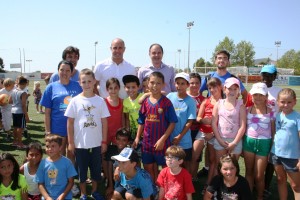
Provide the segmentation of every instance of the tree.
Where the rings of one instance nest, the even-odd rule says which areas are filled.
[[[254,59],[255,53],[253,44],[251,42],[247,42],[243,40],[244,41],[239,42],[235,47],[235,52],[232,56],[231,63],[232,66],[253,66],[254,64]]]
[[[204,67],[205,65],[205,59],[201,57],[193,64],[194,69],[196,67]]]
[[[215,54],[217,51],[224,50],[228,51],[231,54],[229,55],[234,55],[235,53],[235,46],[234,41],[230,39],[226,36],[223,40],[224,41],[220,41],[218,45],[215,47],[215,51],[213,53],[212,61],[214,64],[215,57],[214,59],[215,55]]]
[[[291,68],[295,70],[295,74],[300,74],[300,51],[296,52],[294,49],[290,49],[292,50],[287,51],[281,58],[277,63],[277,67],[282,68]]]

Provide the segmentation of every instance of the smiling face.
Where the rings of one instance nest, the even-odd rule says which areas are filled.
[[[65,60],[66,60],[72,63],[74,67],[76,67],[79,59],[79,56],[74,52],[72,53],[67,53],[66,56]]]
[[[225,87],[224,88],[224,92],[227,98],[238,98],[240,90],[238,86],[235,84],[231,85],[229,88]]]
[[[295,98],[293,98],[293,96],[285,94],[280,94],[278,99],[277,100],[278,107],[283,113],[287,115],[288,114],[292,112],[294,107],[295,106],[297,102]]]
[[[123,149],[129,144],[129,140],[128,137],[124,136],[117,136],[116,139],[116,144],[118,148],[118,150],[122,150]]]
[[[252,100],[255,105],[267,105],[267,95],[257,94],[253,94],[252,96]]]
[[[164,88],[164,84],[162,79],[160,77],[154,76],[150,76],[148,85],[149,91],[150,91],[152,95],[156,95],[161,94],[162,89]]]
[[[116,39],[112,41],[110,49],[111,49],[112,55],[112,60],[118,64],[122,62],[123,60],[123,55],[125,51],[125,45],[123,40],[119,39]]]
[[[60,157],[61,153],[61,146],[56,142],[46,142],[46,153],[51,159],[55,159],[59,157]]]
[[[266,73],[268,72],[263,72],[262,74],[261,72],[262,82],[264,82],[267,86],[268,88],[273,86],[272,85],[273,82],[276,78],[276,74]]]
[[[197,78],[190,78],[189,87],[190,85],[189,91],[190,89],[190,94],[195,95],[197,95],[199,92],[201,84],[199,79]]]
[[[36,166],[39,164],[42,158],[42,155],[39,150],[32,148],[31,148],[28,153],[27,158],[28,162],[33,165]]]
[[[110,97],[118,97],[119,95],[120,88],[118,84],[116,83],[112,83],[108,86],[107,91]]]
[[[61,64],[59,68],[58,73],[59,77],[62,82],[69,82],[72,72],[71,71],[71,66],[67,64]]]
[[[133,100],[138,96],[138,91],[139,87],[136,82],[129,82],[131,83],[126,83],[125,88],[125,90],[128,96]]]
[[[187,82],[188,81],[182,78],[177,78],[175,81],[175,86],[177,91],[179,95],[185,95],[186,93],[187,88],[189,87],[189,83]]]
[[[223,53],[221,53],[217,55],[215,60],[215,64],[219,69],[223,69],[226,68],[229,64],[229,59],[227,55]]]
[[[234,180],[237,174],[237,170],[235,166],[232,162],[223,162],[221,167],[220,172],[223,176],[225,180]]]
[[[160,66],[162,62],[163,53],[161,47],[158,45],[154,45],[150,48],[149,53],[149,54],[152,64],[156,67],[160,67]]]

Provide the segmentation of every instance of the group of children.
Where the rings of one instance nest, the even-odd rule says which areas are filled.
[[[240,92],[240,81],[234,77],[227,78],[223,86],[219,79],[211,78],[206,82],[211,97],[205,98],[200,95],[201,77],[197,74],[178,73],[175,77],[176,92],[164,95],[164,76],[159,72],[152,72],[145,82],[144,95],[140,91],[139,79],[134,75],[123,76],[123,81],[128,97],[123,100],[119,98],[120,82],[114,78],[107,80],[106,87],[109,95],[105,100],[94,94],[95,76],[90,69],[81,70],[79,83],[84,91],[71,100],[65,113],[68,118],[68,149],[75,155],[77,173],[71,161],[61,155],[61,137],[54,135],[46,135],[46,152],[48,157],[42,160],[42,152],[32,144],[27,150],[28,167],[20,167],[26,178],[29,189],[32,185],[46,199],[72,199],[70,191],[74,183],[74,176],[78,175],[82,200],[87,199],[86,182],[89,168],[92,182],[92,196],[96,199],[104,199],[97,191],[97,184],[101,177],[101,165],[103,165],[104,175],[108,182],[106,193],[107,199],[155,199],[192,199],[192,195],[195,191],[191,178],[196,176],[200,154],[206,144],[209,155],[209,173],[204,192],[204,199],[223,198],[251,199],[254,186],[257,192],[257,199],[263,199],[265,185],[264,176],[269,161],[274,165],[278,181],[280,199],[287,199],[286,179],[289,178],[296,200],[300,196],[300,180],[300,115],[292,109],[296,104],[296,96],[294,91],[290,89],[275,90],[272,85],[277,73],[275,66],[266,66],[261,70],[263,83],[254,83],[250,92],[252,100],[245,105],[238,99]],[[11,155],[3,154],[0,161],[1,187],[8,187],[13,190],[19,189],[23,200],[26,195],[27,187],[22,177],[12,173],[18,167]],[[245,160],[246,178],[239,175],[238,160],[242,152]],[[28,175],[36,174],[35,178],[28,182]],[[13,187],[14,182],[19,180],[19,187]],[[37,194],[28,192],[34,199]],[[140,157],[144,170],[140,168]],[[10,173],[1,171],[11,169]],[[163,167],[160,173],[158,165]]]

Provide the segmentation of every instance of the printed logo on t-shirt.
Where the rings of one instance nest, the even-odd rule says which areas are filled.
[[[48,177],[50,180],[50,185],[55,185],[56,183],[56,179],[58,175],[58,170],[56,169],[52,169],[48,171]]]
[[[92,105],[90,106],[85,107],[85,105],[82,105],[84,110],[86,113],[86,122],[84,122],[84,128],[90,127],[91,128],[97,127],[97,124],[94,120],[94,115],[92,114],[91,113],[92,110],[96,108],[96,107]]]
[[[148,114],[146,118],[146,121],[157,122],[159,122],[160,121],[157,115],[155,114]]]
[[[13,195],[5,195],[0,197],[1,199],[2,200],[16,200],[15,196]]]
[[[222,196],[221,194],[223,200],[238,200],[238,194],[234,193],[228,193],[222,192]]]

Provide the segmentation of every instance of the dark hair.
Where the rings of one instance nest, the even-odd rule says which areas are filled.
[[[12,162],[13,164],[13,173],[11,174],[12,182],[13,180],[11,188],[13,191],[19,188],[20,188],[18,180],[19,180],[19,173],[20,173],[19,169],[19,165],[15,158],[14,158],[12,154],[8,153],[1,153],[0,156],[0,163],[6,160],[8,160]],[[1,185],[3,181],[3,178],[0,174],[0,185]]]
[[[151,76],[152,78],[152,76],[155,77],[160,78],[164,84],[164,76],[161,72],[155,71],[153,72],[149,75],[149,80]]]
[[[236,171],[236,176],[239,175],[240,169],[237,159],[232,155],[230,154],[226,154],[222,156],[221,157],[218,164],[218,171],[219,175],[222,175],[221,170],[223,163],[228,162],[232,162],[233,164],[236,168],[237,172]]]
[[[116,138],[121,137],[127,137],[128,140],[131,140],[131,134],[129,130],[125,128],[121,128],[117,130],[116,134]]]
[[[184,160],[186,156],[185,152],[181,147],[176,145],[171,145],[173,146],[168,147],[165,153],[166,156],[170,156],[169,155],[176,157],[180,160]]]
[[[273,77],[273,81],[277,78],[278,72],[276,71],[273,73],[263,72],[262,71],[261,76],[268,75],[272,75]]]
[[[21,85],[26,85],[28,83],[28,79],[23,76],[20,76],[18,79],[18,84]]]
[[[85,68],[86,69],[82,69],[80,72],[80,75],[78,76],[85,75],[90,75],[94,78],[92,79],[95,79],[95,75],[93,71],[91,69]]]
[[[201,76],[197,73],[193,73],[195,72],[189,74],[190,79],[193,78],[197,78],[201,84]]]
[[[149,81],[149,76],[147,76],[143,78],[142,82]]]
[[[47,136],[46,134],[45,141],[46,142],[50,143],[52,142],[56,142],[59,146],[63,146],[62,145],[63,138],[61,136],[53,134],[48,134]]]
[[[137,76],[133,75],[127,75],[123,76],[122,80],[124,85],[127,85],[125,84],[134,82],[138,85],[136,86],[140,86],[139,78]]]
[[[230,57],[230,53],[228,51],[224,50],[221,50],[217,51],[215,55],[215,60],[219,54],[225,54],[228,58],[229,61]]]
[[[61,65],[64,64],[71,66],[70,67],[71,72],[73,72],[74,66],[70,61],[63,60],[59,62],[58,67],[58,72],[59,70]]]
[[[111,84],[116,83],[120,89],[120,83],[118,79],[113,77],[113,78],[108,79],[106,82],[106,89],[108,89],[108,88]]]
[[[223,87],[222,86],[222,83],[220,79],[213,77],[211,77],[207,82],[207,87],[210,86],[214,87],[219,86]]]
[[[130,162],[134,162],[139,163],[140,161],[138,153],[134,150],[133,150],[129,158],[130,160]]]
[[[163,48],[160,44],[156,43],[152,44],[151,44],[149,48],[149,52],[150,52],[152,47],[154,46],[158,46],[161,50],[163,55],[163,52],[164,54]]]
[[[35,149],[35,150],[39,151],[40,154],[43,155],[43,151],[42,146],[40,142],[32,142],[27,146],[26,151],[26,156],[28,156],[28,154],[31,149]]]
[[[75,53],[76,56],[77,54],[79,60],[80,54],[79,49],[75,47],[71,46],[69,46],[65,48],[62,54],[62,59],[65,60],[68,53],[69,54]]]

